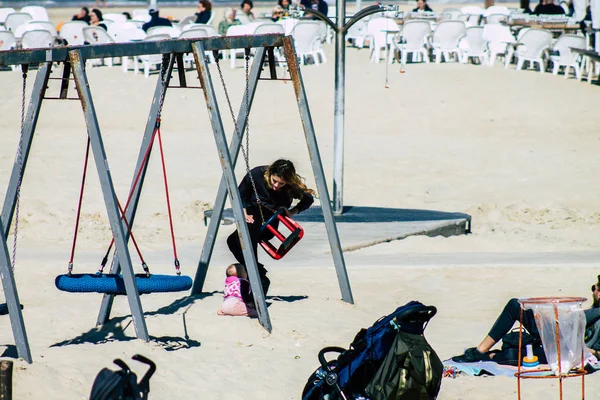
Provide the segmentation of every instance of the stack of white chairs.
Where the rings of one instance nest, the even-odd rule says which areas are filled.
[[[407,56],[410,52],[413,61],[416,61],[414,55],[421,56],[426,63],[430,63],[428,48],[428,39],[431,33],[431,25],[429,21],[423,20],[407,20],[404,24],[398,38],[394,40],[394,45],[400,56],[402,64],[407,63]],[[388,57],[388,62],[391,63],[393,58],[393,52]]]
[[[89,26],[83,28],[84,40],[90,44],[103,44],[114,43],[113,39],[108,33],[108,32],[101,27],[95,26]],[[112,57],[107,60],[108,67],[112,67],[113,63]],[[104,62],[104,59],[101,60]]]
[[[390,18],[376,17],[369,20],[367,24],[367,36],[370,40],[371,58],[370,57],[371,62],[378,63],[381,57],[381,49],[383,48],[385,52],[384,55],[384,59],[388,59],[387,54],[388,45],[393,45],[393,32],[399,32],[400,30],[395,20]]]
[[[572,48],[585,49],[586,47],[586,42],[585,37],[576,35],[562,34],[558,39],[552,48],[553,52],[557,52],[559,54],[550,56],[550,60],[553,65],[553,74],[557,75],[561,66],[564,67],[565,80],[568,78],[570,68],[573,67],[575,75],[579,80],[581,73],[581,69],[578,61],[579,55],[571,51]]]
[[[507,59],[509,58],[507,54],[510,46],[515,43],[515,39],[511,32],[509,27],[497,24],[488,24],[483,27],[483,38],[487,44],[488,62],[488,66],[493,66],[498,55],[502,55]]]
[[[149,14],[147,9],[134,9],[132,12],[132,19],[141,21],[148,22],[150,21],[151,17]]]
[[[541,74],[545,71],[546,65],[545,55],[552,43],[552,33],[543,29],[531,28],[526,31],[516,45],[516,49],[514,53],[517,59],[517,70],[522,69],[524,62],[529,61],[533,67],[533,63],[538,63]]]
[[[314,64],[318,65],[325,60],[320,38],[320,23],[313,21],[309,21],[305,22],[303,21],[298,23],[292,32],[295,43],[296,51],[297,55],[300,59],[302,65],[305,65],[309,57],[313,60]],[[323,56],[323,60],[319,60],[319,56]]]
[[[5,28],[6,28],[14,33],[20,25],[24,25],[25,24],[33,19],[30,14],[26,13],[12,13],[7,15],[4,24]]]
[[[468,58],[478,58],[481,65],[485,64],[487,60],[487,46],[483,36],[484,27],[480,26],[466,27],[466,35],[461,41],[462,63],[468,63]]]
[[[23,49],[44,48],[48,48],[53,46],[55,38],[46,30],[31,30],[23,33],[21,40],[21,46]]]
[[[4,25],[6,18],[9,14],[15,13],[17,11],[13,8],[9,7],[4,7],[0,8],[0,25]]]
[[[33,20],[36,21],[46,21],[46,22],[50,21],[46,8],[45,8],[41,6],[25,6],[27,7],[22,7],[20,11],[22,13],[27,13],[31,15]]]
[[[59,35],[62,39],[66,40],[69,46],[82,45],[84,44],[83,28],[90,26],[84,21],[70,21],[63,24],[60,30],[60,35]]]
[[[147,33],[148,36],[153,35],[159,35],[166,34],[170,36],[172,38],[178,38],[182,31],[177,27],[173,26],[155,26],[157,27],[152,27],[148,29],[146,33]]]
[[[459,61],[461,57],[461,51],[459,46],[459,42],[466,33],[465,23],[461,21],[454,21],[448,20],[446,21],[442,21],[438,24],[436,29],[433,33],[431,45],[432,45],[435,57],[436,57],[435,62],[440,63],[443,55],[447,63],[450,59],[450,55],[454,53]]]
[[[134,57],[134,73],[137,75],[139,72],[139,63],[141,62],[143,65],[145,78],[149,78],[150,68],[152,66],[157,67],[162,64],[163,54],[153,54],[151,55],[142,55]],[[156,34],[154,35],[149,35],[143,39],[146,41],[153,41],[168,40],[172,37],[168,34]]]

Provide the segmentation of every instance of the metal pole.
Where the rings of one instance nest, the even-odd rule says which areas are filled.
[[[260,323],[267,331],[271,333],[272,327],[258,270],[257,261],[253,251],[248,227],[245,219],[240,195],[227,143],[215,93],[209,69],[205,57],[205,49],[202,41],[192,43],[195,61],[207,103],[210,118],[224,177],[227,183],[230,200],[234,214],[248,274],[254,297]]]
[[[151,143],[156,125],[156,119],[160,108],[161,94],[163,102],[168,87],[175,59],[175,55],[164,54],[163,57],[163,65],[160,72],[146,126],[133,176],[130,190],[132,194],[130,203],[125,212],[126,219],[131,227],[133,227],[135,217],[141,194],[143,184],[145,179],[148,163],[143,164],[146,152]],[[104,293],[97,321],[97,325],[103,325],[108,321],[115,295],[105,294]],[[111,274],[119,274],[121,269],[118,256],[116,253],[112,263]],[[125,231],[125,240],[128,241],[130,236],[129,232],[123,220],[123,228]],[[141,169],[139,180],[134,188],[137,173]]]
[[[213,208],[213,211],[205,239],[192,290],[192,294],[201,294],[217,235],[227,195],[227,184],[224,175],[221,180]],[[243,133],[246,127],[248,116],[252,105],[263,63],[265,52],[265,48],[258,48],[249,75],[248,92],[244,94],[243,100],[248,96],[248,109],[244,101],[242,101],[236,122],[237,122],[237,127],[232,137],[229,151],[231,155],[233,165],[235,166],[239,153],[241,140],[237,133]]]
[[[345,23],[345,16],[346,0],[337,0],[337,16],[335,38],[335,69],[334,110],[334,157],[333,180],[333,211],[335,215],[341,215],[343,212],[343,179],[344,157],[344,124],[345,102],[345,31],[344,27]]]
[[[321,203],[323,215],[327,231],[335,267],[342,296],[343,301],[353,304],[354,302],[346,269],[338,233],[333,214],[330,202],[329,194],[323,169],[313,124],[303,83],[292,40],[289,36],[284,39],[284,51],[296,96],[302,122],[304,128],[307,145],[317,188]]]
[[[121,220],[121,214],[117,204],[117,200],[97,118],[85,70],[85,61],[77,49],[69,52],[77,90],[83,109],[92,149],[107,212],[120,262],[123,272],[123,279],[137,337],[148,342],[149,338],[138,290],[136,285],[130,256],[125,238],[125,234]]]

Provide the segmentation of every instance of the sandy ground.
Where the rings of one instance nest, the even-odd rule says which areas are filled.
[[[419,237],[388,243],[345,254],[356,305],[342,303],[330,255],[315,254],[299,245],[295,253],[306,252],[306,258],[267,263],[272,283],[270,311],[274,329],[269,336],[254,319],[218,317],[215,312],[222,300],[223,268],[233,260],[223,243],[233,227],[223,226],[204,288],[209,296],[190,300],[180,293],[142,297],[151,343],[136,340],[126,299],[117,299],[110,324],[102,329],[94,328],[100,296],[61,293],[54,288],[53,277],[67,271],[85,147],[86,126],[78,102],[44,102],[23,185],[16,276],[34,362],[15,361],[14,399],[86,399],[97,372],[118,357],[127,361],[138,352],[156,361],[158,369],[151,382],[153,399],[298,399],[307,378],[317,366],[316,351],[327,345],[347,346],[358,330],[414,298],[439,308],[425,335],[442,359],[458,354],[484,337],[507,298],[549,295],[587,296],[598,272],[600,248],[599,159],[600,144],[597,87],[538,72],[455,64],[409,64],[401,75],[398,66],[368,63],[368,50],[347,49],[345,204],[353,205],[426,209],[470,213],[473,217],[473,235],[445,239]],[[202,222],[203,211],[213,203],[220,177],[220,167],[201,90],[169,90],[163,112],[163,132],[177,241],[184,272],[193,276],[206,230]],[[157,77],[145,78],[117,67],[90,68],[88,75],[116,190],[122,198],[126,196]],[[279,157],[289,157],[314,188],[303,134],[290,83],[261,81],[251,115],[251,164],[265,164]],[[171,273],[172,260],[160,166],[154,153],[134,230],[153,272]],[[77,272],[94,272],[111,237],[97,176],[93,169],[88,174],[75,266]],[[329,62],[319,67],[306,66],[302,70],[326,174],[331,179],[333,132],[333,48],[325,45]],[[0,104],[0,190],[5,194],[19,136],[21,82],[19,73],[0,72],[3,100]],[[514,398],[517,386],[513,378],[445,378],[439,399]],[[524,382],[523,394],[532,399],[559,395],[556,381]],[[223,71],[236,110],[244,87],[244,70],[226,67]],[[0,317],[0,348],[10,353],[13,340],[8,317]],[[568,379],[565,398],[576,398],[580,382]],[[600,389],[596,375],[585,380],[588,396]],[[225,102],[220,102],[227,133],[232,131]],[[593,260],[579,263],[569,261],[569,254]],[[481,262],[481,258],[501,259],[511,254],[511,261]],[[141,375],[145,369],[131,361],[132,367]],[[387,69],[390,89],[383,88]],[[55,81],[48,90],[58,93]]]

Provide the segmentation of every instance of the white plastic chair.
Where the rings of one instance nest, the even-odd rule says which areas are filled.
[[[46,30],[52,34],[55,38],[57,36],[57,32],[56,28],[53,23],[52,23],[48,21],[39,21],[33,20],[35,21],[29,21],[26,25],[30,28],[34,28],[32,29],[27,29],[30,30]]]
[[[219,36],[220,36],[217,31],[212,25],[206,24],[197,24],[193,23],[195,24],[189,24],[183,27],[182,29],[182,33],[187,31],[190,30],[199,29],[203,29],[207,32],[208,36],[208,37]]]
[[[440,63],[443,55],[447,63],[450,59],[450,55],[454,53],[460,61],[461,52],[459,45],[459,41],[466,33],[465,23],[461,21],[441,21],[437,26],[432,37],[432,45],[436,59],[435,62]]]
[[[488,24],[483,27],[483,39],[487,42],[488,64],[489,66],[493,66],[498,55],[501,55],[508,58],[507,53],[508,47],[510,43],[514,43],[515,39],[511,32],[509,27],[497,24]]]
[[[60,30],[59,36],[67,41],[69,46],[83,45],[84,41],[83,28],[90,26],[86,22],[82,21],[70,21],[63,24]]]
[[[44,48],[48,48],[53,46],[54,42],[54,37],[48,31],[44,30],[32,30],[24,32],[21,41],[21,46],[23,49]]]
[[[31,14],[26,13],[12,13],[8,14],[4,23],[5,27],[10,31],[15,32],[18,27],[32,20]]]
[[[521,70],[525,61],[529,61],[533,66],[533,63],[537,62],[541,73],[543,73],[546,67],[546,62],[544,58],[544,54],[550,47],[552,43],[552,33],[543,29],[531,28],[526,31],[523,36],[518,42],[516,46],[515,55],[517,58],[517,70]]]
[[[0,31],[0,51],[4,51],[11,50],[15,49],[17,46],[17,40],[13,33],[9,31]],[[17,65],[11,65],[11,68],[14,72],[17,68]]]
[[[138,20],[146,22],[150,21],[151,17],[148,12],[148,9],[134,9],[132,12],[132,19],[134,20]]]
[[[428,49],[427,48],[427,40],[431,32],[431,25],[429,21],[423,20],[407,20],[404,24],[400,33],[399,32],[400,40],[398,41],[394,41],[395,49],[399,52],[401,59],[401,63],[405,64],[407,60],[407,56],[410,52],[414,61],[415,54],[421,55],[426,63],[430,62]],[[393,54],[390,54],[388,58],[388,62],[391,63]]]
[[[194,15],[192,15],[190,16],[184,17],[184,18],[180,20],[179,25],[180,28],[182,28],[187,25],[190,24],[195,23],[196,18],[198,18]]]
[[[84,40],[90,44],[101,44],[114,43],[113,39],[102,27],[94,26],[88,26],[83,28]],[[112,67],[113,63],[112,57],[107,60],[108,67]]]
[[[236,19],[238,19],[241,23],[243,25],[248,24],[252,22],[246,14],[242,12],[238,12],[237,14],[236,12]]]
[[[319,49],[321,48],[320,33],[320,25],[316,22],[311,21],[309,22],[299,22],[292,31],[292,35],[294,39],[297,55],[300,59],[302,65],[305,65],[308,57],[312,58],[315,65],[319,65]]]
[[[238,25],[230,26],[226,32],[226,36],[240,36],[252,34],[249,30],[249,24],[247,25]],[[232,69],[236,67],[236,60],[238,55],[244,56],[245,52],[244,49],[230,49],[229,52],[230,61],[230,65]]]
[[[16,11],[14,8],[10,7],[2,7],[4,8],[0,8],[0,24],[4,24],[5,21],[7,16],[12,13],[16,13]]]
[[[26,6],[21,8],[20,12],[23,13],[27,13],[31,15],[33,20],[38,21],[50,21],[46,8],[41,6]]]
[[[197,39],[206,38],[211,36],[207,30],[203,28],[196,28],[181,32],[179,39]],[[195,62],[193,53],[188,53],[190,54],[184,55],[184,62],[191,64]],[[209,62],[215,63],[214,55],[213,55],[212,51],[205,51],[205,56],[209,58]]]
[[[157,27],[152,27],[147,30],[146,32],[148,36],[153,35],[166,34],[170,36],[172,38],[178,38],[182,31],[178,27],[170,26],[155,26]]]
[[[275,23],[271,23],[267,24],[264,24],[260,25],[255,29],[254,34],[255,35],[266,34],[284,34],[285,32],[284,28],[281,24]]]
[[[104,13],[103,16],[103,20],[108,20],[114,22],[124,22],[128,21],[126,16],[124,14],[116,13]]]
[[[153,54],[151,55],[142,55],[134,57],[134,73],[137,75],[139,72],[139,63],[141,62],[143,65],[145,78],[149,78],[150,68],[152,66],[159,66],[162,64],[163,54]],[[155,35],[150,35],[145,38],[144,41],[153,41],[168,40],[172,37],[168,34],[157,34]]]
[[[381,57],[381,49],[383,48],[385,52],[384,55],[384,59],[388,59],[387,54],[388,45],[393,44],[393,35],[390,34],[391,31],[399,32],[400,30],[395,20],[390,18],[375,17],[368,21],[367,26],[367,35],[370,39],[371,59],[370,57],[371,62],[378,63]]]
[[[585,37],[581,36],[563,34],[565,35],[561,35],[552,48],[553,52],[558,52],[558,55],[551,55],[550,60],[553,64],[553,74],[557,75],[561,66],[565,67],[564,74],[566,79],[568,78],[570,66],[574,68],[575,76],[579,79],[581,74],[580,66],[578,62],[579,55],[571,51],[571,48],[585,49],[586,45]]]
[[[442,12],[442,17],[445,21],[446,19],[451,20],[457,20],[460,15],[462,15],[462,11],[460,9],[456,8],[444,8]]]
[[[127,41],[118,39],[121,35],[121,32],[128,30],[135,29],[139,29],[136,24],[128,21],[123,22],[113,22],[107,25],[107,31],[110,36],[116,41]]]
[[[495,6],[491,6],[484,10],[483,15],[486,18],[494,14],[501,14],[506,16],[510,15],[510,12],[507,6],[501,6],[493,5]]]
[[[363,20],[359,20],[351,26],[348,30],[346,34],[346,40],[352,40],[353,45],[358,48],[363,48],[367,34],[367,24]]]
[[[501,14],[490,14],[490,15],[486,17],[486,24],[498,24],[505,23],[507,22],[509,17],[507,15]]]
[[[468,63],[468,58],[478,58],[481,65],[486,64],[487,58],[486,43],[483,36],[484,27],[478,26],[475,26],[466,28],[466,34],[460,43],[465,47],[462,47],[462,63]]]

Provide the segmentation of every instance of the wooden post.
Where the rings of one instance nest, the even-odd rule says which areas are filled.
[[[12,400],[12,381],[13,361],[4,360],[0,362],[0,400]]]
[[[489,8],[489,7],[494,5],[494,0],[484,0],[484,8]]]

